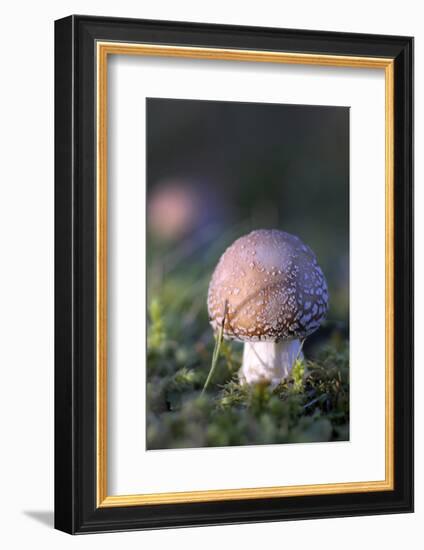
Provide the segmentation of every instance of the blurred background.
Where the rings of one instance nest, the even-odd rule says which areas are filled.
[[[152,411],[161,400],[160,381],[184,368],[197,375],[209,371],[213,335],[208,320],[206,301],[208,284],[214,268],[225,249],[238,237],[254,229],[274,228],[298,235],[316,254],[328,282],[330,297],[330,307],[326,323],[305,342],[305,353],[314,356],[327,342],[347,341],[349,328],[349,108],[333,107],[183,100],[148,98],[147,103],[147,293],[149,308],[148,383],[154,381],[148,389]],[[165,395],[163,410],[171,411],[174,406]],[[166,348],[167,361],[158,360],[158,350]],[[150,417],[152,427],[157,419]]]

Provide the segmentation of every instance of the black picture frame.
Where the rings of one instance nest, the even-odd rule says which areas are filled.
[[[242,523],[409,512],[413,512],[413,39],[409,37],[357,34],[141,20],[73,15],[55,22],[55,528],[73,534],[140,529]],[[98,40],[307,53],[329,55],[389,58],[394,60],[394,303],[395,322],[394,335],[394,490],[369,492],[137,506],[98,507],[96,495],[96,243],[96,103],[95,99],[96,75],[96,44]]]

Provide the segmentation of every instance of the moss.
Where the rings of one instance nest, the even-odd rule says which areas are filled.
[[[314,360],[298,361],[293,369],[291,377],[274,389],[266,385],[247,386],[239,384],[236,373],[241,363],[241,350],[237,345],[224,343],[214,377],[206,393],[202,396],[201,391],[207,375],[208,363],[204,361],[203,348],[191,350],[161,346],[160,352],[149,353],[147,396],[148,409],[147,422],[147,445],[148,449],[217,446],[298,443],[349,440],[349,377],[348,344],[339,340],[336,344],[322,348]]]

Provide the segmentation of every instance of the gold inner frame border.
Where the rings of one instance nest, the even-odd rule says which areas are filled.
[[[394,136],[394,59],[382,58],[228,49],[96,41],[97,83],[96,94],[97,108],[96,189],[97,193],[96,216],[97,249],[96,258],[97,292],[96,315],[97,326],[96,343],[96,437],[97,507],[143,506],[141,505],[205,502],[231,500],[385,491],[394,490]],[[107,75],[108,55],[128,55],[257,62],[358,68],[383,69],[385,73],[385,479],[376,481],[226,489],[179,492],[118,495],[108,496],[107,485],[107,257]]]

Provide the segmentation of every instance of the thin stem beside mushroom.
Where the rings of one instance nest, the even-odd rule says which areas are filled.
[[[228,302],[225,300],[223,318],[218,331],[215,341],[215,345],[212,357],[211,366],[206,380],[203,388],[201,394],[202,395],[204,394],[211,380],[217,365],[220,350],[223,338],[225,322],[227,313]]]

